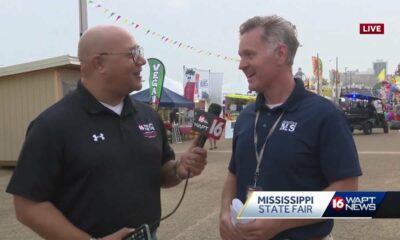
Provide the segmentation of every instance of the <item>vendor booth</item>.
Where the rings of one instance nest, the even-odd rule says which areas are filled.
[[[225,139],[229,139],[233,137],[233,131],[236,120],[242,110],[250,103],[255,102],[256,98],[256,96],[254,95],[236,94],[227,94],[226,96],[225,94],[225,99],[224,116],[226,121],[225,132]]]
[[[195,105],[194,103],[186,99],[182,96],[164,87],[161,97],[158,111],[164,121],[170,121],[170,114],[174,109],[179,115],[182,111],[176,111],[176,109],[185,108],[184,110],[193,109]],[[150,102],[150,98],[149,89],[147,89],[131,95],[131,98],[141,102],[148,103]],[[181,116],[177,119],[181,122],[185,122],[185,116]]]
[[[181,135],[184,139],[188,138],[191,133],[192,122],[193,116],[193,109],[195,104],[182,96],[164,87],[161,97],[158,111],[164,123],[166,129],[174,133],[173,127],[179,128],[179,134],[175,132],[176,138],[176,142],[180,141]],[[141,102],[148,103],[150,102],[150,98],[149,89],[146,89],[131,95],[131,98]]]
[[[179,107],[192,108],[194,107],[194,103],[188,100],[182,96],[164,87],[163,90],[160,101],[160,107],[176,108]],[[150,98],[149,89],[146,89],[131,95],[131,98],[135,99],[141,102],[148,103],[150,102]]]

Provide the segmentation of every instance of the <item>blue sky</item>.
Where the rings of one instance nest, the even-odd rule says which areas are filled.
[[[250,0],[244,1],[212,0],[154,0],[150,1],[134,0],[93,0],[95,4],[88,4],[88,18],[89,26],[104,24],[113,24],[127,28],[144,48],[146,57],[156,57],[164,62],[168,76],[178,81],[182,81],[182,65],[224,73],[224,92],[246,92],[247,88],[246,79],[238,69],[238,63],[180,48],[164,42],[150,34],[146,35],[146,29],[151,30],[197,48],[237,58],[238,39],[238,27],[245,20],[256,15],[278,14],[293,22],[297,26],[299,40],[303,46],[299,49],[293,67],[294,74],[300,66],[307,75],[311,75],[311,56],[318,53],[324,64],[324,76],[328,77],[327,70],[335,67],[335,57],[339,56],[339,70],[343,72],[345,67],[352,70],[358,69],[362,71],[372,68],[372,62],[381,59],[388,62],[388,73],[393,73],[400,62],[400,13],[400,2],[388,0],[375,1],[369,0],[358,1],[338,0]],[[11,1],[0,0],[0,26],[2,31],[0,50],[0,65],[5,66],[67,54],[76,56],[77,44],[79,39],[78,0],[61,0],[57,1],[45,0],[30,1],[16,0]],[[385,23],[385,35],[359,35],[359,23]],[[141,25],[138,29],[122,22],[125,18]],[[148,70],[144,69],[144,78],[148,79]],[[121,15],[121,20],[115,21],[116,15]],[[110,12],[115,12],[114,17],[108,17]],[[110,9],[108,14],[104,13],[104,9]],[[103,6],[96,9],[97,3]]]

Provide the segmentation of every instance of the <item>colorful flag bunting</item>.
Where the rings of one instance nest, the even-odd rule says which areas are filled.
[[[160,33],[154,32],[153,31],[152,36],[159,38],[166,43],[171,43],[178,48],[187,49],[189,49],[201,54],[208,56],[215,56],[220,59],[239,62],[240,61],[239,59],[221,55],[221,54],[214,53],[206,50],[196,48],[188,44],[185,44],[181,42],[172,40],[171,38]],[[100,4],[96,4],[94,0],[88,0],[88,4],[93,4],[95,8],[104,8],[104,12],[104,13],[108,15],[108,18],[110,18],[117,14],[114,11],[109,14],[107,14],[111,11],[107,8],[105,8]],[[128,24],[129,20],[125,18],[124,19],[123,21],[119,21],[122,17],[121,15],[117,15],[116,19],[115,17],[115,22],[120,22],[123,24]],[[134,25],[135,30],[142,29],[139,24],[132,21],[129,25]],[[145,34],[148,35],[151,31],[152,30],[144,30]],[[321,62],[321,66],[322,68],[322,64]]]

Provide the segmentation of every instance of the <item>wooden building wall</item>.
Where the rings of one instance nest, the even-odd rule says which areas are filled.
[[[55,92],[57,91],[55,83],[56,71],[52,69],[43,70],[7,76],[0,78],[0,165],[10,165],[17,160],[22,144],[25,138],[26,131],[29,124],[37,115],[56,101],[56,97]]]

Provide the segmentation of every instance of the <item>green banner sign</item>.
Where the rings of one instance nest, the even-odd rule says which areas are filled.
[[[165,68],[163,63],[159,60],[155,58],[151,58],[147,59],[150,69],[149,83],[150,103],[156,108],[158,107],[161,98],[163,87],[165,75]]]

